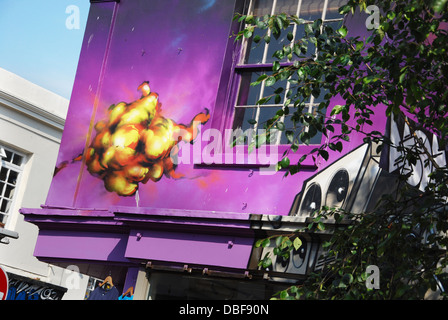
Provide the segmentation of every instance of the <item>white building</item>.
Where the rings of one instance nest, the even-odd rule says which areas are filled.
[[[38,233],[37,227],[25,221],[19,211],[20,207],[37,208],[44,204],[54,171],[69,101],[12,73],[0,68],[0,232],[0,266],[8,273],[10,280],[10,292],[12,279],[16,287],[29,288],[21,292],[21,299],[35,298],[49,298],[66,290],[63,299],[79,300],[84,298],[89,277],[78,273],[38,261],[33,255]]]

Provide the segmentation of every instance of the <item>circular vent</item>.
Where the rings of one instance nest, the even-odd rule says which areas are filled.
[[[288,268],[289,263],[289,259],[287,259],[279,255],[277,255],[275,259],[275,264],[273,264],[273,271],[280,272],[286,272]]]
[[[333,177],[327,191],[326,198],[326,206],[333,208],[340,207],[343,203],[347,195],[348,190],[349,186],[349,176],[348,172],[344,169],[337,172]]]
[[[307,190],[304,197],[303,198],[302,203],[298,212],[300,216],[311,216],[315,211],[320,210],[321,206],[322,193],[321,188],[318,184],[314,183],[307,189]]]
[[[298,250],[293,249],[291,257],[292,262],[295,268],[298,269],[302,267],[305,261],[306,254],[308,249],[307,246],[307,241],[304,239],[300,238],[302,243]]]

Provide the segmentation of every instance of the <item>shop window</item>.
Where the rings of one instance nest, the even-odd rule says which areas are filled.
[[[287,93],[290,87],[290,78],[270,86],[261,85],[251,86],[251,83],[264,74],[272,74],[272,63],[275,59],[273,53],[291,43],[287,39],[288,32],[296,39],[302,38],[305,34],[305,25],[290,24],[282,33],[281,37],[277,40],[271,40],[268,44],[261,40],[257,43],[249,39],[245,39],[241,47],[240,59],[234,70],[239,77],[239,82],[234,107],[233,129],[240,128],[244,131],[251,129],[263,129],[263,123],[272,118],[287,100]],[[284,13],[297,16],[305,21],[305,24],[312,23],[317,19],[322,19],[324,25],[330,25],[336,30],[342,25],[343,17],[337,10],[347,1],[343,0],[251,0],[245,14],[261,17],[267,14],[277,14]],[[305,110],[310,113],[315,113],[318,105],[323,101],[326,92],[322,92],[318,98],[311,96],[305,103]],[[279,119],[285,124],[285,129],[299,131],[308,129],[292,121],[290,114]],[[272,95],[280,87],[285,88],[280,100],[271,99],[267,104],[258,105],[257,100]],[[284,130],[269,140],[270,144],[288,144]],[[307,59],[314,56],[317,49],[311,42],[305,55]],[[310,144],[320,144],[322,135],[316,135],[311,139]],[[266,30],[255,29],[254,36],[264,37]],[[294,61],[285,59],[279,62],[285,65],[292,64]]]
[[[0,150],[4,151],[0,153],[0,158],[1,162],[0,167],[0,227],[4,227],[7,223],[8,219],[12,213],[14,201],[17,195],[20,179],[25,162],[25,155],[13,150],[0,145]]]
[[[97,278],[93,277],[89,277],[88,283],[85,294],[84,300],[88,300],[88,299],[90,295],[104,280]]]

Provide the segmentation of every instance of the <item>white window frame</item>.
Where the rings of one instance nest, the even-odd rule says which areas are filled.
[[[4,228],[7,229],[10,227],[12,219],[11,218],[15,211],[16,204],[18,200],[21,186],[21,181],[27,160],[27,156],[23,153],[14,149],[7,147],[3,145],[0,145],[0,150],[4,150],[5,152],[3,155],[0,151],[0,172],[5,171],[4,169],[8,170],[6,174],[5,180],[4,182],[0,174],[0,183],[3,185],[0,185],[0,223],[4,224]],[[17,173],[15,184],[11,184],[8,180],[10,176],[11,170]],[[12,197],[7,197],[6,194],[7,186],[14,186],[14,191]],[[20,165],[17,165],[12,162],[16,155],[22,158]],[[9,206],[7,211],[5,213],[2,209],[4,200],[9,201]],[[6,161],[6,152],[12,152],[11,161]]]
[[[261,105],[257,104],[252,105],[252,104],[239,105],[238,103],[241,87],[241,83],[239,86],[234,107],[235,112],[240,108],[256,109],[255,123],[253,127],[254,131],[257,132],[260,116],[261,108],[270,108],[275,107],[282,108],[287,98],[287,93],[290,87],[290,83],[287,80],[283,100],[278,104],[265,104]],[[239,62],[237,67],[243,67],[247,65],[259,65],[260,69],[273,63],[267,62],[269,46],[270,44],[264,43],[264,48],[262,60],[260,63],[248,63],[245,61],[248,48],[250,46],[251,40],[244,38]],[[329,0],[324,0],[321,18],[323,27],[327,23],[343,21],[343,17],[335,19],[326,19],[326,16]],[[312,94],[309,101],[305,103],[308,113],[312,113],[315,108],[321,103],[319,102],[315,102],[315,98]],[[260,91],[257,96],[258,100],[264,98],[265,88],[265,83],[264,81],[259,85],[261,86]],[[248,8],[247,15],[254,13],[254,8],[256,0],[250,0]],[[298,5],[295,15],[300,19],[300,10],[303,2],[307,0],[297,0]],[[272,0],[272,6],[270,14],[272,15],[276,13],[277,0]],[[297,24],[293,23],[289,24],[294,28],[292,32],[295,39],[297,32]],[[281,134],[277,134],[274,144],[281,145]],[[247,71],[266,73],[258,70],[255,66],[254,68],[247,68]],[[310,24],[315,21],[305,20],[305,24]],[[285,115],[279,119],[283,122],[285,119]],[[271,34],[270,30],[268,30],[269,37]],[[304,130],[309,130],[305,126]],[[343,3],[347,1],[339,1]],[[294,45],[291,42],[291,47]],[[293,104],[288,106],[293,107]]]

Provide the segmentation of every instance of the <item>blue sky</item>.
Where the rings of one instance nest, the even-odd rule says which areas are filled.
[[[38,85],[69,99],[71,94],[90,4],[89,0],[0,0],[0,67],[16,74]],[[79,17],[73,7],[68,6],[75,6],[79,11]],[[74,23],[79,18],[79,29]],[[73,9],[66,13],[67,7]],[[68,19],[70,28],[66,25]]]

